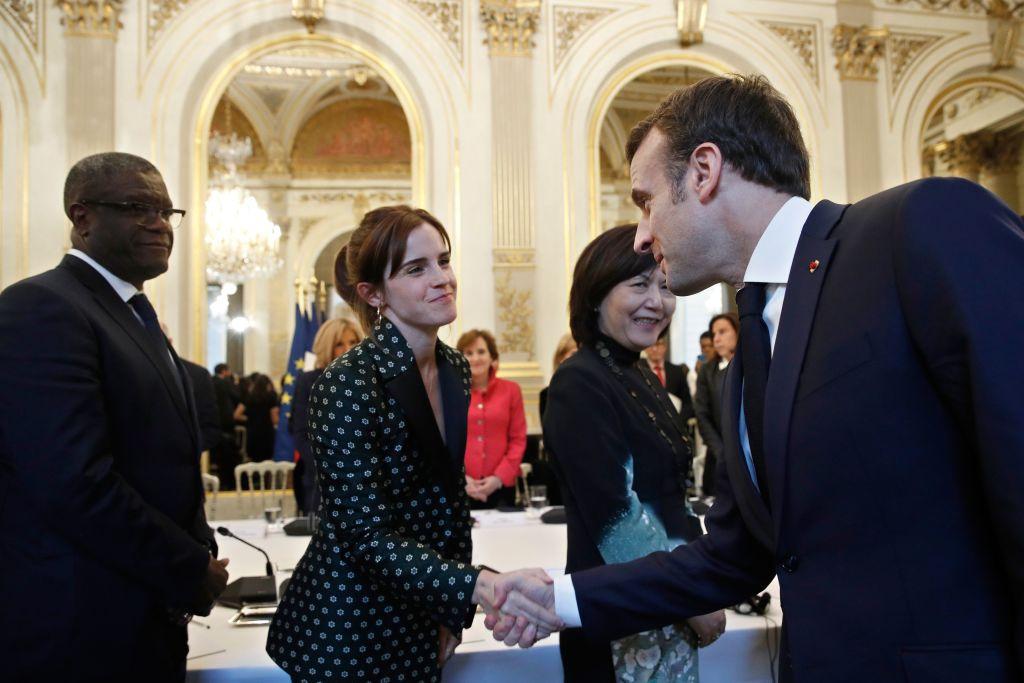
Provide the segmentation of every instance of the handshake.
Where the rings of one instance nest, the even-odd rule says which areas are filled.
[[[473,594],[473,602],[482,606],[486,613],[485,627],[492,631],[495,639],[511,646],[529,647],[552,633],[564,629],[565,625],[555,612],[553,581],[543,569],[525,569],[500,574],[484,569],[479,574]]]

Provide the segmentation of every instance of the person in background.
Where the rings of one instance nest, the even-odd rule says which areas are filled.
[[[716,315],[711,318],[709,331],[712,336],[714,350],[717,361],[708,361],[703,364],[697,380],[697,390],[694,403],[700,433],[706,447],[706,451],[702,481],[702,492],[705,497],[715,496],[716,465],[720,460],[723,448],[722,425],[722,401],[725,373],[735,354],[739,336],[739,318],[733,311]]]
[[[677,398],[680,403],[678,410],[680,425],[688,432],[689,428],[687,424],[688,420],[695,416],[691,393],[686,379],[690,369],[685,364],[677,365],[666,361],[667,349],[667,335],[663,334],[656,342],[645,350],[646,360],[653,373],[669,394]]]
[[[261,373],[253,373],[249,378],[249,385],[244,395],[242,405],[244,409],[240,416],[247,429],[247,451],[250,461],[256,462],[270,459],[273,455],[276,428],[278,423],[280,399],[269,376]]]
[[[325,321],[320,327],[312,343],[312,351],[316,357],[315,368],[302,373],[295,379],[293,403],[288,428],[293,437],[295,449],[299,455],[293,477],[297,508],[300,514],[311,514],[316,512],[319,501],[315,465],[309,446],[307,431],[309,416],[309,397],[316,380],[331,361],[347,352],[364,338],[358,322],[349,318],[336,318]]]
[[[220,479],[220,490],[234,490],[234,468],[241,463],[241,455],[235,433],[235,411],[240,402],[239,389],[234,375],[227,363],[219,363],[214,366],[213,383],[220,433],[220,438],[211,452],[211,469]]]
[[[543,422],[544,440],[563,489],[567,523],[569,572],[622,562],[691,542],[702,534],[700,523],[686,502],[687,478],[691,456],[689,439],[679,426],[678,414],[665,389],[639,353],[654,344],[670,322],[677,304],[651,254],[636,255],[631,249],[636,233],[636,224],[613,227],[591,242],[583,251],[575,267],[570,295],[570,326],[581,349],[554,374]],[[562,633],[560,647],[566,683],[608,683],[631,680],[667,683],[694,683],[698,681],[697,646],[709,643],[724,626],[724,613],[718,612],[664,629],[640,633],[611,642],[587,640],[578,629]]]
[[[699,338],[699,344],[701,351],[697,358],[693,371],[697,374],[705,363],[718,360],[714,350],[713,337],[711,331],[703,331]]]
[[[464,356],[437,339],[438,329],[455,321],[457,282],[451,263],[450,240],[442,224],[425,210],[391,205],[368,212],[335,260],[335,285],[370,335],[348,353],[332,361],[314,384],[310,400],[309,440],[316,464],[323,516],[280,601],[269,630],[266,652],[295,682],[328,680],[436,682],[481,603],[494,615],[498,596],[507,594],[506,583],[527,574],[549,586],[551,579],[540,569],[500,574],[472,564],[472,523],[463,483],[463,462],[471,374]],[[540,619],[547,612],[516,594],[504,599],[517,601]],[[528,636],[536,636],[538,627],[511,619]],[[556,617],[545,624],[542,634],[561,625]]]
[[[468,419],[468,429],[465,456],[465,480],[466,492],[474,509],[514,504],[514,485],[526,447],[526,421],[521,388],[517,383],[496,377],[499,353],[494,337],[488,330],[472,329],[461,335],[456,347],[466,357],[472,373],[471,384],[472,388]]]
[[[578,347],[570,332],[566,333],[560,339],[556,347],[553,358],[552,374],[556,371],[562,363],[577,352]],[[547,401],[548,387],[544,387],[539,393],[539,409],[540,417],[543,418]]]
[[[205,517],[200,472],[200,437],[192,404],[189,378],[159,325],[158,315],[144,291],[145,283],[167,271],[176,231],[185,211],[174,208],[160,173],[148,160],[125,153],[101,153],[81,159],[69,170],[64,187],[64,211],[71,224],[71,248],[56,268],[8,286],[0,295],[0,511],[0,678],[9,683],[34,681],[185,681],[188,646],[187,622],[193,614],[207,615],[228,581],[227,560],[216,560],[217,547]]]

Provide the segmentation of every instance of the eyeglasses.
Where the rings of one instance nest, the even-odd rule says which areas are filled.
[[[117,202],[98,200],[82,200],[78,203],[87,206],[91,205],[111,208],[127,214],[140,225],[152,225],[159,218],[167,222],[172,229],[177,228],[181,223],[186,214],[185,210],[174,208],[162,208],[139,202]]]

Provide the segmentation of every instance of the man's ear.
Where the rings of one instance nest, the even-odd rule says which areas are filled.
[[[92,222],[90,213],[84,205],[77,203],[73,203],[69,208],[69,217],[72,223],[72,243],[76,246],[83,244],[90,234],[92,229]]]
[[[366,282],[360,282],[356,284],[356,291],[360,298],[372,307],[377,308],[383,306],[383,297],[376,286]]]
[[[719,185],[724,165],[724,159],[720,150],[715,143],[705,142],[697,146],[691,154],[687,177],[688,190],[694,192],[698,200],[702,203],[706,202],[713,196]]]

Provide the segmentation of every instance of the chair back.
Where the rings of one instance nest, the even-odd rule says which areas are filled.
[[[296,466],[294,462],[268,461],[243,463],[235,467],[236,490],[242,514],[251,517],[259,516],[266,507],[284,507],[287,494],[290,475]]]
[[[217,499],[219,494],[220,482],[217,476],[206,473],[201,474],[204,491],[204,504],[206,508],[206,516],[208,521],[216,518]]]

